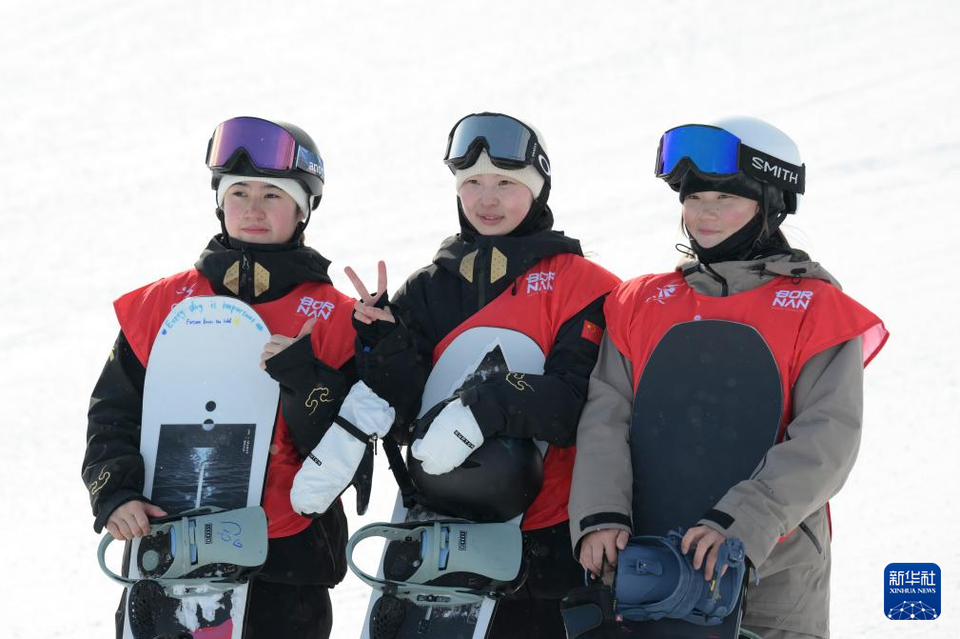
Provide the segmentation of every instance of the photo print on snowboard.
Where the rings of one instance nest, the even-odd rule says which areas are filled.
[[[157,473],[151,500],[172,514],[204,506],[215,506],[226,509],[243,508],[247,503],[256,424],[165,424],[161,425],[157,453]]]

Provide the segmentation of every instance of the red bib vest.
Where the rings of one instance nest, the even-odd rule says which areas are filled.
[[[318,320],[310,336],[314,355],[330,367],[338,369],[353,356],[354,333],[351,322],[354,300],[336,290],[332,285],[316,282],[304,282],[280,299],[252,305],[266,323],[270,333],[296,336],[307,320],[316,316]],[[146,368],[155,337],[171,308],[188,296],[215,295],[208,280],[194,268],[163,279],[126,294],[113,303],[123,332],[140,362]],[[297,534],[309,526],[311,520],[296,514],[290,503],[290,491],[295,474],[303,461],[293,443],[282,411],[278,410],[272,443],[262,504],[268,518],[268,537],[277,538]]]
[[[536,342],[546,356],[552,349],[561,326],[593,301],[607,293],[619,282],[619,278],[594,263],[574,254],[560,254],[542,260],[515,281],[516,294],[509,288],[446,335],[434,348],[432,360],[435,364],[449,344],[464,331],[478,327],[491,327],[515,330],[526,335]],[[549,446],[544,462],[544,481],[540,493],[526,512],[521,527],[524,531],[544,528],[566,521],[575,447],[561,448]],[[597,342],[599,328],[592,325],[583,328],[582,338]]]
[[[635,390],[648,358],[667,330],[676,323],[704,319],[729,320],[749,325],[757,329],[771,349],[779,370],[783,386],[784,408],[779,440],[792,416],[791,391],[804,364],[813,356],[831,347],[857,337],[863,337],[863,357],[865,365],[880,351],[889,334],[879,318],[834,286],[824,280],[778,277],[752,290],[725,297],[702,295],[688,285],[680,272],[643,276],[623,283],[608,296],[604,308],[609,337],[618,350],[631,361],[633,368],[633,384]]]

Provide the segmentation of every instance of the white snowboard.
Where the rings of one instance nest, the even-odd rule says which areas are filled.
[[[223,296],[189,297],[172,308],[153,344],[145,377],[140,451],[145,461],[145,495],[172,515],[197,507],[216,506],[228,509],[260,505],[279,398],[279,387],[259,365],[264,346],[271,333],[254,309],[240,300]],[[206,627],[206,633],[241,639],[248,588],[244,585],[224,593],[192,596],[179,600],[175,616],[183,629],[193,632]],[[139,539],[131,547],[129,577],[140,578],[137,563]],[[125,616],[124,639],[133,639],[129,614]]]

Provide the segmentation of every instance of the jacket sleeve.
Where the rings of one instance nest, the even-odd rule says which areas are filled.
[[[780,538],[795,528],[836,494],[844,484],[857,457],[861,435],[863,400],[863,364],[861,339],[858,337],[815,355],[803,366],[793,390],[793,417],[787,427],[784,440],[771,448],[752,478],[736,484],[700,522],[727,535],[741,538],[752,564],[759,567],[770,554]]]
[[[309,336],[297,340],[287,348],[266,361],[266,371],[280,386],[281,410],[294,444],[301,455],[306,456],[314,449],[331,424],[350,388],[358,380],[353,359],[351,359],[338,370],[327,365],[315,356]]]
[[[609,528],[631,531],[632,495],[633,477],[629,444],[630,423],[634,399],[632,363],[618,351],[606,333],[601,342],[599,355],[589,381],[588,397],[579,421],[576,440],[577,447],[568,509],[570,517],[571,539],[576,557],[581,539],[589,532]]]
[[[94,530],[99,534],[114,509],[128,501],[137,500],[149,501],[142,495],[144,484],[144,463],[140,451],[140,437],[145,370],[132,350],[122,330],[118,336],[91,396],[88,413],[87,444],[82,465],[82,478],[88,490],[94,517]]]
[[[356,344],[356,366],[358,375],[375,393],[386,401],[395,409],[398,424],[407,425],[414,421],[419,411],[424,388],[432,368],[432,355],[436,341],[427,336],[428,330],[424,325],[426,318],[412,312],[416,308],[427,309],[418,280],[409,280],[396,294],[390,306],[397,321],[395,327],[381,326],[388,323],[380,321],[375,322],[376,330],[372,331],[359,328]]]
[[[562,447],[574,445],[576,439],[577,425],[587,394],[588,381],[596,361],[599,348],[594,341],[582,336],[585,321],[604,328],[603,303],[606,296],[601,296],[564,323],[559,329],[555,343],[546,358],[543,375],[505,373],[493,376],[462,394],[462,400],[471,410],[486,438],[495,435],[537,439]]]

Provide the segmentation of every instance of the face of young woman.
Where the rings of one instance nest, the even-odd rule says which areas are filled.
[[[684,224],[692,238],[703,248],[711,248],[722,242],[749,222],[759,210],[758,201],[735,195],[714,191],[705,191],[687,195],[682,205],[682,215]]]
[[[251,180],[232,185],[226,192],[223,205],[225,226],[229,235],[237,240],[253,243],[272,244],[285,243],[291,239],[300,218],[298,207],[294,199],[279,187],[263,182]]]
[[[520,225],[533,203],[533,195],[528,187],[503,175],[493,174],[481,174],[472,177],[463,182],[458,192],[465,216],[476,231],[482,235],[497,236],[507,235]]]

